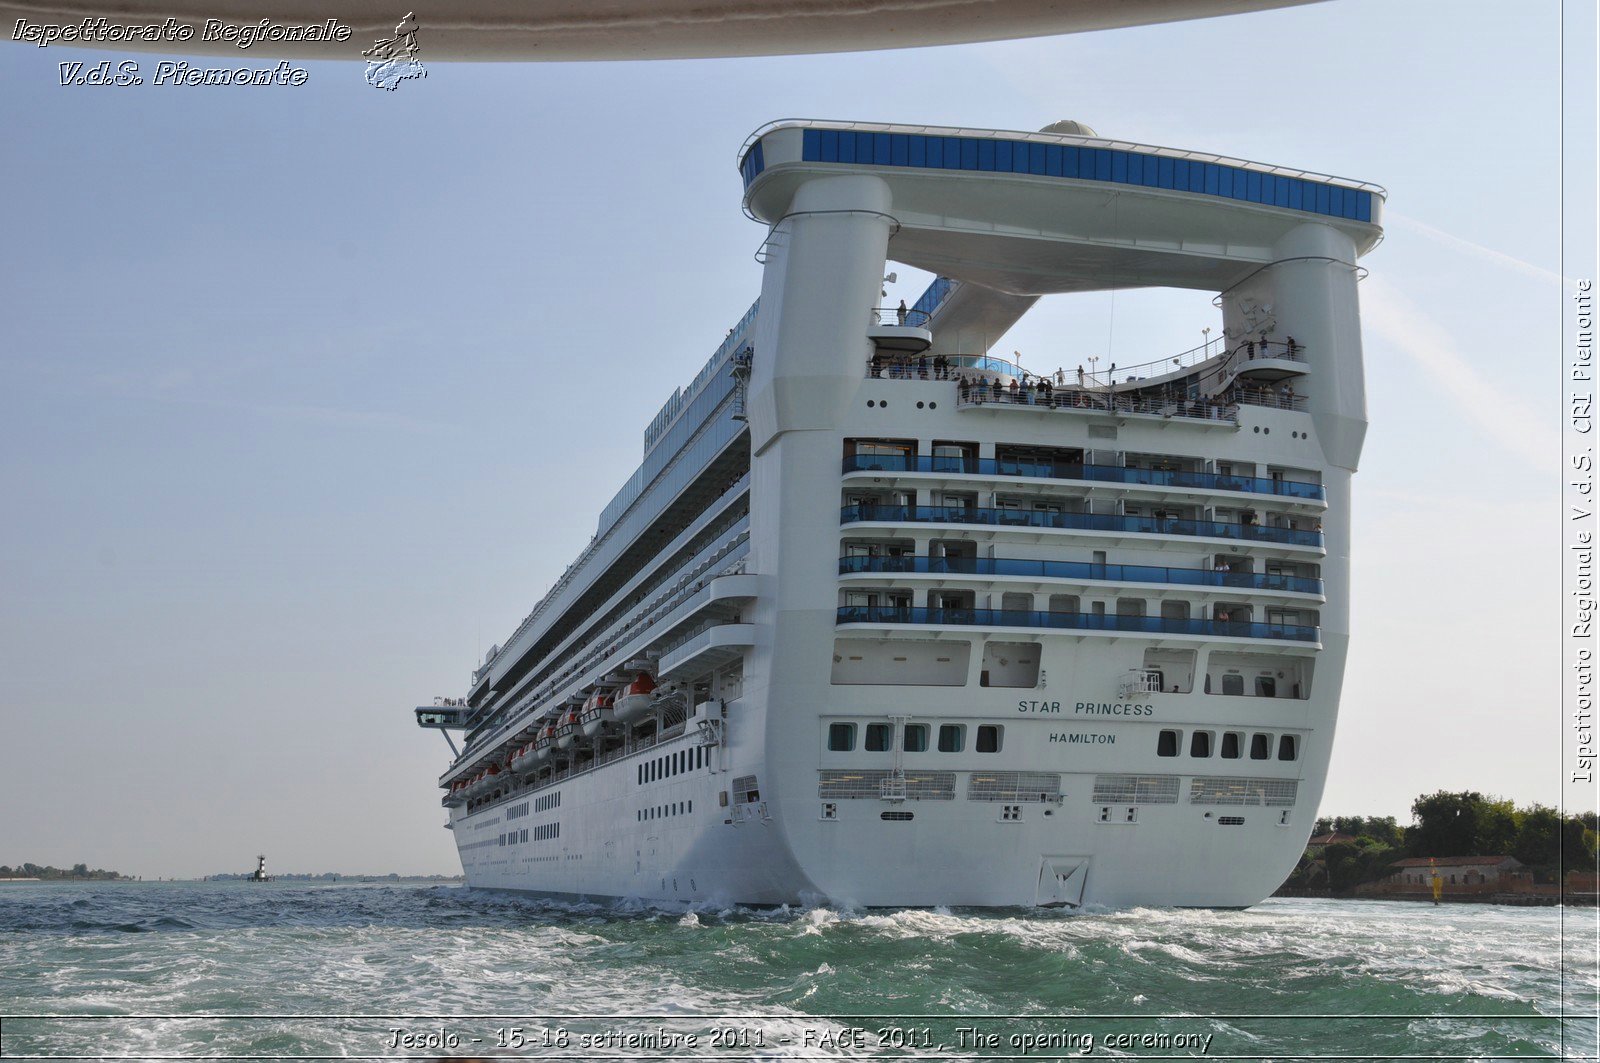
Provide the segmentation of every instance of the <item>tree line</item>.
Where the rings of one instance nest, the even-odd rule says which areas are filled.
[[[1384,878],[1397,861],[1411,857],[1512,856],[1531,870],[1537,882],[1555,882],[1571,870],[1594,870],[1599,823],[1595,811],[1563,816],[1558,810],[1537,804],[1518,806],[1510,800],[1477,793],[1440,791],[1418,797],[1411,806],[1413,822],[1402,828],[1393,817],[1338,816],[1318,818],[1312,836],[1346,835],[1354,839],[1307,850],[1285,885],[1294,888],[1327,889],[1334,893],[1348,892],[1359,884]]]
[[[126,877],[117,872],[101,869],[90,869],[86,864],[80,863],[67,870],[48,865],[43,866],[30,863],[24,863],[15,867],[0,865],[0,879],[9,878],[36,878],[42,880],[119,880]]]

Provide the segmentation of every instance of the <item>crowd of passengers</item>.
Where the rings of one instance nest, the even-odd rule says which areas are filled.
[[[1241,403],[1288,409],[1295,408],[1295,391],[1287,382],[1277,388],[1253,387],[1235,383],[1220,394],[1203,399],[1192,399],[1179,395],[1148,395],[1120,394],[1087,384],[1085,371],[1079,366],[1076,385],[1068,385],[1066,371],[1060,368],[1053,374],[1031,374],[1024,369],[1020,378],[969,372],[954,365],[944,355],[891,357],[880,353],[870,358],[871,377],[913,380],[956,380],[961,402],[1025,404],[1061,408],[1113,408],[1130,412],[1150,405],[1175,406],[1189,416],[1215,417],[1227,408]]]

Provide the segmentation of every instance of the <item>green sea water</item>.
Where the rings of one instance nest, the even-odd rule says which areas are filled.
[[[1572,1060],[1596,1058],[1595,910],[1277,899],[1243,912],[1143,909],[1072,912],[1025,910],[668,909],[554,904],[453,887],[218,883],[106,884],[0,885],[0,1054],[7,1058],[420,1058],[454,1055],[575,1059],[1090,1058]]]

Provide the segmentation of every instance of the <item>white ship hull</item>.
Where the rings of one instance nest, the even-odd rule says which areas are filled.
[[[744,166],[751,211],[775,222],[760,305],[646,435],[647,466],[659,483],[619,496],[589,552],[473,679],[469,746],[441,782],[474,774],[548,725],[553,708],[653,668],[664,686],[646,719],[618,723],[471,799],[446,801],[469,885],[563,897],[705,904],[1248,906],[1271,894],[1294,867],[1313,825],[1332,748],[1348,635],[1350,484],[1365,425],[1353,260],[1376,241],[1377,198],[1317,200],[1300,215],[1269,203],[1220,205],[1196,191],[1176,206],[1159,191],[1141,220],[1139,193],[1124,193],[1145,242],[1120,252],[1078,230],[1101,219],[1102,192],[1069,181],[817,166],[811,128],[766,131]],[[1226,341],[1099,391],[1060,380],[1062,399],[970,390],[1004,363],[964,361],[970,385],[925,360],[979,324],[1003,332],[1037,297],[980,265],[936,303],[922,358],[882,352],[918,351],[917,321],[862,329],[889,255],[934,270],[981,245],[993,261],[1004,250],[930,210],[937,196],[951,216],[1009,223],[1046,203],[1020,249],[1042,291],[1095,288],[1078,265],[1087,251],[1152,283],[1213,284],[1222,295]],[[703,471],[676,480],[650,449],[671,444]],[[1185,227],[1213,232],[1225,220],[1240,240],[1193,251]],[[648,563],[627,560],[652,519],[666,522]],[[733,386],[714,393],[739,347],[753,354]],[[1259,389],[1260,380],[1293,380],[1299,393]]]

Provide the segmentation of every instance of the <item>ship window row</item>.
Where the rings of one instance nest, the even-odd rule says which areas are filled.
[[[636,810],[636,818],[640,823],[678,815],[689,814],[693,812],[693,800],[674,802],[643,809]]]
[[[1010,173],[1158,188],[1366,222],[1372,221],[1373,192],[1319,180],[1275,174],[1223,163],[1178,158],[1132,150],[971,137],[847,130],[805,129],[802,136],[802,161],[895,167]],[[761,174],[765,166],[759,140],[741,162],[746,189]]]
[[[517,804],[509,806],[506,810],[503,818],[508,821],[526,816],[530,814],[530,802],[522,802]]]
[[[1159,502],[1093,498],[1086,492],[1033,495],[1010,491],[889,490],[853,488],[842,492],[840,523],[951,524],[1023,529],[1047,528],[1077,531],[1132,533],[1142,535],[1214,538],[1315,547],[1324,545],[1320,517],[1236,504],[1201,504],[1175,500]]]
[[[533,802],[534,812],[541,812],[560,807],[561,801],[561,793],[559,790],[537,798]]]
[[[560,822],[554,822],[530,828],[524,828],[500,834],[499,839],[499,845],[525,843],[531,841],[552,840],[560,837]]]
[[[827,747],[830,752],[853,752],[857,747],[858,730],[862,737],[862,749],[867,752],[890,752],[894,742],[894,724],[873,722],[862,725],[852,722],[836,722],[829,725],[827,736]],[[935,747],[939,753],[960,753],[966,750],[968,727],[964,724],[940,724],[937,729]],[[929,724],[905,724],[901,732],[901,749],[906,752],[920,753],[929,751],[930,736],[934,733]],[[1003,727],[999,725],[977,725],[972,748],[977,753],[998,753],[1001,747]]]
[[[1084,450],[1080,448],[996,443],[993,458],[980,457],[980,445],[975,441],[931,440],[928,454],[920,453],[920,440],[900,438],[846,438],[841,472],[918,472],[1091,481],[1163,487],[1234,491],[1312,500],[1325,500],[1325,491],[1316,470],[1267,464],[1264,477],[1257,463],[1189,455]]]
[[[983,688],[1037,688],[1042,678],[1043,648],[1039,642],[984,640],[975,654],[970,641],[952,639],[862,637],[835,639],[830,683],[835,686],[964,687],[974,682]],[[1310,696],[1315,661],[1310,656],[1216,648],[1207,650],[1149,646],[1126,662],[1125,682],[1128,694],[1189,694],[1201,686],[1206,694],[1304,700]],[[1070,670],[1070,660],[1061,664]]]
[[[1217,756],[1223,759],[1243,759],[1248,749],[1248,760],[1270,760],[1273,755],[1273,734],[1260,732],[1223,731],[1219,734],[1209,729],[1196,729],[1188,732],[1188,757],[1203,759]],[[1157,734],[1157,756],[1167,758],[1179,757],[1184,746],[1184,730],[1164,729]],[[1299,759],[1300,749],[1298,736],[1288,733],[1277,735],[1276,760],[1291,762]]]
[[[1165,550],[1160,560],[1171,559],[1169,565],[1111,563],[1107,552],[1081,545],[1059,544],[1047,551],[1023,545],[988,545],[989,556],[979,557],[979,543],[970,539],[871,538],[851,536],[842,541],[838,573],[847,576],[876,573],[972,577],[1008,576],[1047,580],[1166,584],[1290,592],[1321,596],[1324,592],[1319,566],[1315,562],[1256,557],[1241,553],[1205,553],[1181,558]],[[1036,557],[994,556],[997,548],[1009,553],[1048,553]]]
[[[984,595],[985,605],[979,606],[977,591],[937,589],[924,592],[894,588],[861,588],[842,591],[837,613],[837,623],[913,624],[1115,631],[1158,634],[1180,634],[1315,641],[1320,618],[1318,610],[1273,606],[1261,607],[1242,601],[1217,601],[1207,604],[1169,597],[1155,601],[1141,597],[1087,598],[1074,594],[1036,595],[1028,591]],[[1224,687],[1223,693],[1244,693]]]
[[[637,766],[637,782],[641,785],[676,776],[685,772],[699,770],[708,764],[708,746],[697,745],[690,748],[650,759]]]

